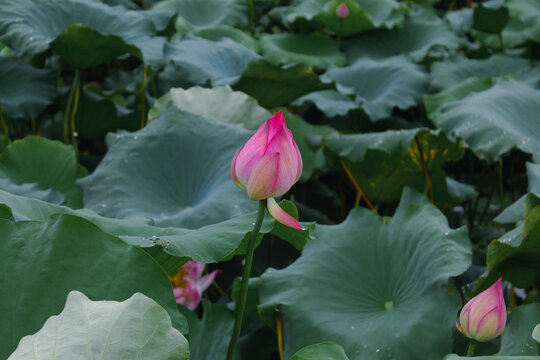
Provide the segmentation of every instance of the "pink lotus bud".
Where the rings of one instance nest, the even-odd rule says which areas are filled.
[[[342,19],[346,18],[349,14],[349,10],[346,4],[344,3],[342,3],[337,7],[336,12],[337,16]]]
[[[456,323],[458,330],[463,333],[466,337],[482,342],[488,341],[496,337],[502,333],[505,327],[507,314],[502,291],[502,279],[499,279],[496,283],[470,300],[462,309],[459,319],[459,324]]]
[[[246,144],[237,151],[231,163],[231,177],[236,185],[247,191],[249,197],[254,200],[259,200],[276,197],[285,194],[299,178],[302,172],[302,159],[297,146],[293,139],[291,131],[287,128],[281,111],[275,114],[261,125],[255,134],[248,140]],[[303,229],[299,223],[276,205],[279,210],[274,207],[269,212],[279,221],[289,226],[284,221],[295,224],[296,228]]]
[[[180,268],[174,276],[170,278],[173,287],[173,291],[177,303],[182,304],[189,308],[190,310],[194,310],[199,304],[201,300],[203,291],[207,289],[214,280],[215,276],[222,272],[220,270],[216,270],[208,274],[201,277],[201,276],[206,264],[191,260],[190,260]]]

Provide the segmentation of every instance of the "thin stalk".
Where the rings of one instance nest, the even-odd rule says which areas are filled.
[[[76,129],[75,128],[75,119],[78,107],[80,93],[79,76],[79,71],[77,68],[75,77],[76,81],[76,84],[73,107],[71,111],[70,121],[71,127],[72,140],[72,144],[75,144],[76,139],[75,138]]]
[[[471,339],[469,345],[466,356],[469,357],[473,357],[474,351],[476,347],[477,343],[475,340]]]
[[[79,75],[78,69],[76,69],[75,74],[75,75],[71,89],[69,95],[68,100],[64,114],[64,124],[63,133],[64,141],[67,145],[69,142],[69,127],[70,113],[72,105],[76,84],[78,84],[78,73]]]
[[[505,52],[505,48],[502,36],[502,33],[500,32],[498,33],[498,37],[501,47],[501,49],[503,53]]]
[[[225,292],[224,292],[216,281],[213,281],[212,284],[222,296],[225,295]]]
[[[279,356],[279,360],[283,360],[283,344],[282,323],[282,319],[281,314],[278,308],[274,309],[276,320],[276,325],[277,337]]]
[[[434,203],[433,188],[432,184],[425,162],[423,151],[419,141],[417,137],[415,137],[415,142],[417,146],[419,152],[419,156],[421,161],[422,167],[426,181],[426,184],[428,188],[429,192],[429,196],[431,203]]]
[[[515,286],[513,285],[511,285],[510,290],[510,310],[513,310],[515,306],[516,301],[515,292]]]
[[[9,144],[11,140],[10,141],[9,132],[9,128],[5,118],[4,119],[3,111],[1,105],[0,106],[0,123],[2,127],[6,143],[7,144]]]
[[[341,164],[347,175],[360,196],[366,203],[369,208],[376,213],[378,212],[369,200],[361,188],[352,175],[350,171],[343,160],[341,160]]]
[[[141,89],[141,129],[145,127],[146,123],[145,96],[146,84],[147,80],[148,66],[144,65],[143,75],[143,79]]]
[[[501,212],[504,208],[505,204],[503,182],[503,163],[501,158],[499,161],[498,177],[499,179],[499,190],[500,202]]]
[[[255,12],[253,1],[254,0],[248,0],[249,18],[249,28],[252,35],[254,34],[255,30],[254,22]]]
[[[32,134],[35,134],[36,132],[36,126],[35,117],[31,117],[31,130]]]
[[[259,207],[256,221],[252,230],[246,253],[244,268],[241,285],[241,294],[240,299],[235,309],[236,315],[234,329],[229,345],[226,360],[232,360],[232,358],[237,341],[240,334],[246,305],[249,279],[251,271],[256,240],[258,236],[264,217],[266,206],[266,199],[259,201]]]

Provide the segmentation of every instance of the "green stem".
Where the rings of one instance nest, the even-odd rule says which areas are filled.
[[[71,126],[72,144],[75,144],[76,141],[75,136],[76,131],[75,124],[75,119],[78,107],[80,92],[80,86],[79,84],[80,80],[79,69],[75,69],[75,78],[73,86],[75,89],[74,101],[73,106],[71,110],[70,121]]]
[[[75,88],[78,87],[78,79],[79,73],[77,68],[75,71],[75,75],[71,89],[69,95],[64,115],[64,124],[63,133],[64,141],[67,145],[69,142],[69,124],[71,108],[75,91]]]
[[[502,36],[502,33],[500,32],[499,31],[498,36],[501,47],[501,49],[503,53],[505,52],[505,48]]]
[[[146,123],[146,119],[145,98],[146,84],[147,80],[148,66],[144,64],[143,73],[143,79],[141,87],[141,129],[145,127]]]
[[[254,22],[255,12],[254,7],[253,0],[248,0],[249,18],[249,28],[252,35],[253,35],[255,31]]]
[[[0,121],[3,131],[6,143],[7,144],[11,143],[10,142],[9,132],[9,128],[5,119],[3,115],[3,111],[1,105],[0,106]]]
[[[477,345],[477,341],[471,339],[469,345],[466,356],[469,357],[473,357],[474,351]]]
[[[248,245],[246,253],[245,262],[241,285],[241,296],[237,305],[239,305],[235,308],[236,316],[234,330],[230,341],[226,359],[228,360],[232,360],[232,358],[237,341],[240,334],[246,305],[249,279],[250,276],[256,240],[258,236],[264,217],[266,206],[266,199],[259,201],[259,207],[257,217]]]
[[[501,212],[504,208],[505,204],[503,182],[503,163],[501,158],[499,161],[499,172],[498,170],[499,184],[500,202]]]

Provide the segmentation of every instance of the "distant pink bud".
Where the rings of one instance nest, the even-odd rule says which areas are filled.
[[[344,3],[342,3],[337,7],[336,12],[337,16],[342,19],[346,18],[349,14],[349,10],[346,4]]]
[[[459,323],[456,323],[458,330],[463,333],[466,337],[482,342],[488,341],[496,337],[502,333],[505,327],[507,314],[502,289],[502,279],[499,279],[496,283],[470,300],[463,308],[460,314]]]
[[[170,278],[173,287],[173,291],[177,303],[182,304],[192,310],[194,310],[199,304],[201,300],[203,292],[210,286],[214,279],[222,270],[216,270],[201,277],[201,276],[206,264],[191,260],[190,260],[180,268],[174,276]]]
[[[249,197],[254,200],[260,200],[285,194],[300,177],[302,170],[302,159],[297,146],[293,139],[291,131],[287,128],[281,111],[269,118],[235,155],[231,164],[231,177],[236,185],[247,191]]]

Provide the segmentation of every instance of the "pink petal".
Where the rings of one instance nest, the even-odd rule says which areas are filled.
[[[286,226],[296,229],[301,230],[305,230],[305,228],[300,225],[298,221],[288,214],[282,209],[280,207],[277,203],[274,198],[267,198],[267,207],[269,212],[274,219]]]
[[[207,289],[212,283],[217,275],[221,273],[221,270],[216,270],[212,272],[208,274],[207,274],[200,279],[197,284],[200,290],[203,291]]]
[[[232,160],[230,169],[231,177],[234,183],[243,190],[247,189],[246,188],[245,184],[242,184],[236,175],[236,171],[235,170],[236,166],[236,162],[239,154],[242,150],[245,147],[241,147],[236,153],[233,158]]]
[[[295,182],[298,174],[298,166],[299,164],[297,147],[292,139],[292,133],[287,129],[283,127],[277,132],[268,145],[266,150],[268,154],[275,153],[279,153],[279,171],[277,174],[277,182],[273,191],[270,196],[273,197],[285,194],[292,186]]]
[[[191,310],[195,310],[199,304],[201,300],[202,296],[202,292],[200,290],[196,289],[195,291],[191,292],[188,296],[187,304],[183,304]]]
[[[266,154],[259,162],[251,175],[247,185],[247,192],[249,197],[253,200],[259,200],[267,198],[274,190],[276,185],[279,169],[279,163],[280,153]]]
[[[286,124],[283,115],[282,111],[278,112],[273,114],[273,116],[267,120],[269,127],[268,139],[267,142],[269,142],[281,128],[286,128]]]
[[[479,322],[476,327],[474,331],[474,339],[481,342],[490,340],[499,334],[496,333],[499,326],[498,308],[494,308],[485,314]]]
[[[249,179],[251,174],[265,153],[268,138],[269,126],[269,122],[267,121],[260,126],[258,130],[247,142],[235,158],[235,165],[234,172],[238,180],[242,184],[248,184]]]

